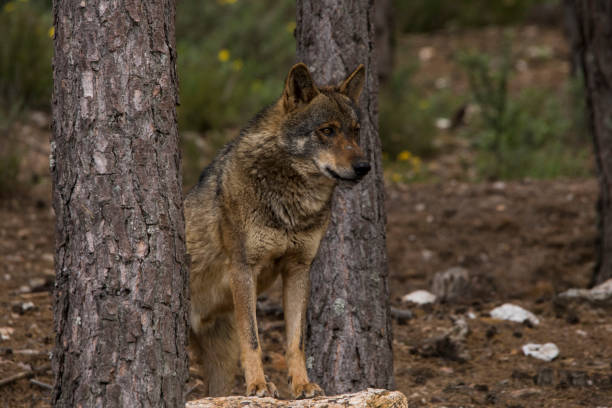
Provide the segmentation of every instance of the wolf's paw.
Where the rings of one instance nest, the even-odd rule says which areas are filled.
[[[317,384],[313,383],[305,383],[303,384],[294,384],[292,387],[292,392],[296,399],[300,399],[311,398],[324,395],[323,391]]]
[[[247,385],[247,396],[268,397],[279,398],[279,395],[276,386],[271,382],[267,380],[263,382],[257,382]]]

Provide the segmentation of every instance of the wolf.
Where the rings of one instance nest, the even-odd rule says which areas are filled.
[[[315,84],[306,65],[300,62],[289,71],[282,94],[277,101],[257,114],[235,139],[226,145],[203,171],[196,186],[185,197],[186,245],[191,259],[190,280],[190,341],[195,355],[203,367],[202,375],[208,396],[229,395],[239,360],[244,373],[247,395],[278,397],[277,388],[264,374],[256,317],[256,296],[268,288],[279,275],[282,279],[283,307],[286,331],[286,356],[289,384],[295,398],[309,398],[323,394],[322,388],[308,379],[304,357],[305,316],[309,294],[309,269],[329,222],[332,194],[338,182],[356,183],[370,171],[370,165],[358,143],[360,126],[359,98],[365,82],[365,70],[362,64],[339,85],[320,87]]]

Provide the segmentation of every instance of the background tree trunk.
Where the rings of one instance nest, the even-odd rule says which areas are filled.
[[[360,103],[362,111],[360,144],[373,166],[370,174],[352,189],[342,186],[337,189],[333,201],[333,212],[330,226],[311,269],[312,284],[308,318],[307,364],[311,378],[322,386],[327,393],[345,393],[363,389],[367,387],[393,388],[392,351],[392,337],[389,310],[389,296],[385,239],[385,220],[380,142],[377,129],[378,112],[377,99],[378,86],[374,48],[374,11],[373,2],[365,0],[352,1],[348,0],[297,0],[297,59],[306,63],[318,84],[338,84],[362,62],[366,68],[367,79]]]
[[[174,24],[175,4],[170,0],[110,2],[101,0],[77,1],[55,1],[53,5],[55,33],[52,152],[53,202],[56,215],[56,267],[55,312],[56,344],[53,359],[55,385],[52,400],[57,407],[180,406],[184,404],[183,388],[188,376],[186,344],[188,285],[182,204],[180,159],[176,118],[177,86]]]
[[[570,8],[569,14],[575,17],[576,32],[579,37],[571,41],[574,47],[573,55],[579,56],[580,63],[584,76],[590,127],[592,132],[600,186],[600,196],[598,202],[599,221],[598,254],[592,281],[593,285],[612,278],[612,116],[612,55],[610,51],[612,47],[612,2],[605,0],[576,0],[565,6]]]
[[[393,57],[395,41],[394,36],[394,28],[393,5],[392,0],[378,0],[374,3],[375,15],[375,49],[377,70],[380,87],[385,85],[391,77],[393,66]]]
[[[576,0],[563,0],[563,23],[566,36],[570,44],[570,67],[572,76],[577,77],[582,75],[582,55],[584,48],[582,35],[576,13]]]

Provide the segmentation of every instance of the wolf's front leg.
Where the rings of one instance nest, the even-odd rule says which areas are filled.
[[[269,397],[279,397],[275,385],[267,380],[264,374],[261,356],[261,349],[258,334],[256,315],[256,284],[252,270],[244,264],[231,268],[231,284],[236,324],[240,346],[241,362],[244,372],[248,396]]]
[[[309,381],[305,365],[305,321],[309,292],[309,265],[295,263],[287,266],[283,272],[283,306],[285,319],[287,343],[286,358],[288,366],[289,381],[293,395],[298,399],[315,397],[323,394],[322,389],[316,384]]]

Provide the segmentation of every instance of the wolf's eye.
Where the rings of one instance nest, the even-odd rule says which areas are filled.
[[[335,130],[331,127],[325,127],[321,129],[321,131],[324,135],[329,136],[333,136],[335,132]]]

